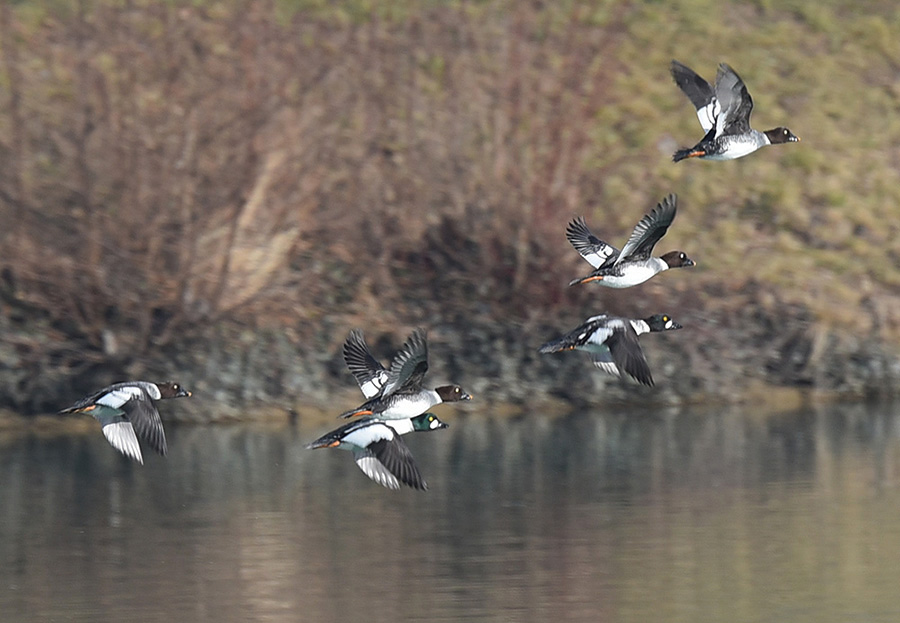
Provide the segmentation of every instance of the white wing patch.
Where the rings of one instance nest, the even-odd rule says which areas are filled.
[[[388,379],[388,375],[386,371],[383,370],[376,373],[364,383],[360,384],[360,388],[367,399],[371,399],[380,394]]]
[[[107,424],[102,427],[103,434],[111,445],[125,455],[143,464],[142,456],[139,444],[133,428],[130,422],[124,421],[119,421]]]
[[[585,250],[581,251],[582,257],[595,268],[598,268],[606,262],[608,258],[616,252],[616,249],[610,245],[605,245],[603,246],[596,246],[589,250]]]
[[[607,327],[601,327],[595,330],[587,341],[589,343],[601,345],[604,345],[607,340],[612,334],[614,330],[614,326],[609,326]],[[615,319],[610,321],[610,325],[615,324]]]
[[[713,98],[706,106],[697,109],[697,115],[701,126],[705,132],[709,132],[712,127],[714,127],[721,111],[721,107],[717,99]]]
[[[368,453],[354,453],[356,463],[361,470],[371,479],[384,487],[395,490],[400,489],[400,482],[394,475],[389,472],[385,466],[378,461],[375,457]]]
[[[143,399],[143,390],[138,387],[128,386],[118,388],[109,392],[97,400],[97,404],[109,407],[115,409],[119,409],[127,402],[132,399]]]
[[[611,354],[607,351],[606,353],[594,353],[591,357],[592,361],[595,366],[608,374],[619,376],[621,375],[620,371],[612,358]]]

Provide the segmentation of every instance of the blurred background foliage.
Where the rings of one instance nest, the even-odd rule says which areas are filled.
[[[301,351],[337,348],[352,325],[374,332],[445,322],[462,328],[475,320],[513,326],[535,348],[545,336],[530,333],[537,326],[567,327],[600,310],[641,316],[664,310],[697,328],[685,345],[757,320],[807,323],[813,352],[830,337],[873,340],[896,355],[900,348],[900,5],[893,1],[739,2],[703,0],[561,2],[372,0],[44,1],[4,3],[0,12],[0,239],[0,363],[21,373],[17,392],[38,391],[28,379],[49,369],[73,377],[110,362],[121,369],[226,324],[282,334]],[[712,81],[722,60],[736,67],[755,99],[754,128],[789,126],[804,142],[770,148],[734,162],[671,162],[671,152],[702,137],[693,108],[668,75],[674,57]],[[565,224],[580,214],[602,238],[620,246],[640,217],[668,192],[679,194],[679,217],[657,250],[684,249],[699,265],[623,292],[565,285],[590,270],[564,240]]]

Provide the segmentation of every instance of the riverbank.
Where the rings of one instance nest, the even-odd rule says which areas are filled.
[[[475,398],[458,409],[501,416],[536,410],[557,413],[593,407],[666,408],[752,404],[773,411],[844,400],[890,399],[900,384],[900,354],[885,341],[844,335],[812,320],[801,308],[780,305],[768,312],[760,306],[745,305],[743,314],[703,307],[682,309],[676,318],[685,326],[679,331],[641,336],[641,341],[656,382],[653,388],[607,375],[594,368],[585,354],[577,352],[541,355],[537,346],[571,328],[563,323],[551,326],[545,322],[500,324],[487,319],[475,319],[462,326],[439,318],[426,326],[429,339],[429,384],[459,383]],[[42,362],[29,369],[21,359],[0,370],[0,395],[6,408],[25,414],[51,413],[99,387],[126,379],[176,380],[193,390],[194,396],[164,410],[164,419],[197,422],[253,421],[287,419],[292,410],[325,420],[363,400],[341,357],[341,346],[353,321],[335,317],[303,332],[288,329],[254,328],[226,321],[171,347],[125,363],[112,359],[73,374],[70,368],[55,368]],[[387,363],[415,323],[393,329],[366,329],[366,336],[377,357]],[[31,393],[23,396],[21,382],[26,376],[31,382]]]

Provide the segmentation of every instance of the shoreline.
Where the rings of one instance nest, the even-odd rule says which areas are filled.
[[[511,402],[486,402],[482,405],[476,402],[460,406],[448,406],[443,409],[451,420],[456,417],[479,417],[503,419],[512,419],[536,413],[550,419],[565,417],[577,412],[627,409],[642,412],[655,411],[678,412],[690,410],[705,416],[712,416],[724,410],[752,408],[763,417],[772,417],[803,409],[813,409],[839,404],[857,404],[874,401],[870,396],[804,388],[789,388],[756,384],[731,401],[718,396],[693,396],[676,403],[667,402],[615,400],[586,402],[573,402],[555,398],[542,398],[529,407]],[[181,426],[228,425],[261,425],[292,426],[296,424],[338,427],[340,422],[337,418],[338,409],[328,408],[316,403],[296,403],[289,406],[272,403],[252,410],[243,410],[244,416],[235,415],[235,407],[219,405],[213,409],[224,416],[216,417],[197,415],[197,409],[185,408],[161,412],[163,423]],[[40,433],[82,432],[94,429],[98,425],[90,415],[64,416],[50,413],[23,415],[6,408],[0,408],[0,432],[27,430]],[[893,397],[875,399],[875,402],[893,402]],[[201,412],[210,413],[205,407]]]

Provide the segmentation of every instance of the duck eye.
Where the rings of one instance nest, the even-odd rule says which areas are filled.
[[[664,315],[662,319],[664,323],[665,322],[669,322],[669,317]]]

